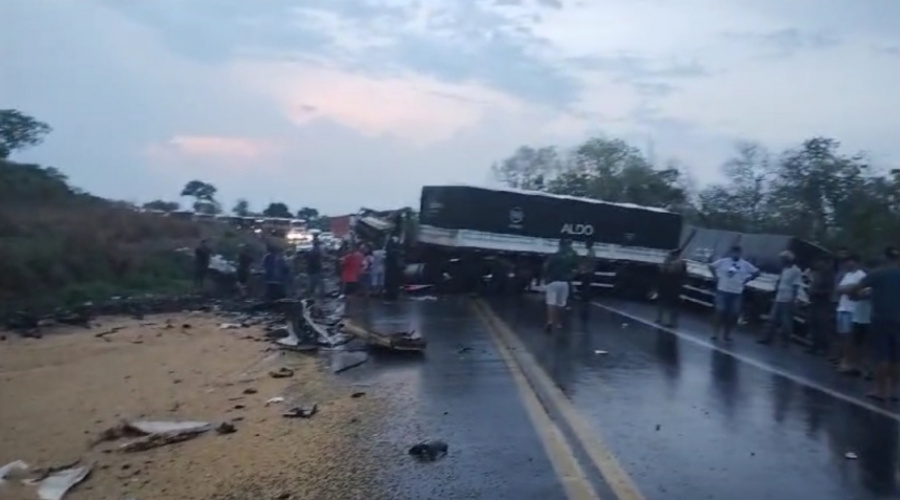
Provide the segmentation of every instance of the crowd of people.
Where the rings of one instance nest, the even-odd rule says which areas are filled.
[[[321,297],[325,292],[326,264],[334,263],[341,294],[348,296],[367,296],[382,295],[389,300],[398,297],[401,278],[401,260],[397,239],[390,238],[380,247],[364,243],[345,242],[334,257],[324,249],[318,238],[314,237],[311,247],[302,251],[285,250],[284,246],[275,241],[267,243],[265,255],[259,260],[249,245],[242,245],[235,260],[235,279],[237,292],[243,296],[255,295],[251,289],[251,276],[258,274],[263,288],[261,294],[266,300],[273,301],[292,296]],[[196,290],[204,290],[209,279],[211,261],[213,253],[208,240],[202,240],[194,251],[195,271],[194,278]],[[305,277],[305,286],[301,284],[300,276]]]
[[[777,340],[785,347],[791,346],[800,305],[805,303],[806,337],[810,343],[807,352],[826,356],[838,372],[850,376],[862,376],[875,382],[867,397],[880,401],[898,399],[895,392],[900,378],[900,251],[888,246],[881,261],[865,261],[847,249],[840,249],[833,259],[818,259],[807,272],[800,269],[792,252],[786,250],[780,254],[781,270],[774,288],[771,308],[758,343],[769,346]],[[711,340],[730,342],[744,310],[743,301],[747,284],[760,276],[761,270],[744,258],[740,246],[733,246],[726,256],[709,264],[708,268],[716,284]],[[580,256],[572,249],[571,240],[561,239],[557,252],[546,259],[543,269],[547,315],[546,330],[560,329],[574,280],[581,280],[580,298],[589,304],[595,260],[592,245],[588,242],[586,256]],[[683,289],[688,276],[686,263],[677,249],[672,251],[661,265],[657,286],[658,324],[677,329]]]

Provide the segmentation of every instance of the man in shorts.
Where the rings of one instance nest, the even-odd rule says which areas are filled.
[[[796,264],[793,252],[785,251],[780,255],[782,263],[782,270],[776,285],[775,298],[772,305],[766,336],[757,342],[764,344],[769,344],[774,340],[776,333],[780,332],[783,345],[789,345],[790,339],[793,332],[794,320],[794,311],[803,277],[802,272]]]
[[[867,396],[881,402],[897,398],[894,393],[900,374],[900,308],[897,303],[900,299],[900,252],[894,247],[889,247],[884,250],[886,264],[865,276],[860,282],[841,291],[855,296],[865,289],[870,289],[869,295],[872,308],[871,324],[869,334],[871,338],[872,352],[876,364],[874,389]]]
[[[561,320],[562,312],[567,305],[570,283],[577,269],[577,255],[571,250],[571,243],[567,240],[561,238],[557,252],[549,257],[544,264],[545,299],[547,307],[547,322],[545,328],[548,333],[555,327],[559,330],[562,326]]]
[[[854,330],[854,317],[858,304],[854,297],[847,293],[843,293],[840,291],[857,284],[867,275],[860,267],[860,260],[858,256],[849,253],[844,259],[842,277],[837,286],[836,294],[838,298],[836,309],[836,316],[835,329],[837,336],[839,360],[838,371],[847,374],[858,374],[859,355],[853,338]]]
[[[742,258],[742,250],[740,246],[734,246],[729,250],[729,255],[710,264],[709,269],[717,283],[715,302],[714,332],[712,336],[712,340],[718,340],[720,334],[724,334],[724,340],[731,341],[731,332],[736,325],[742,310],[742,296],[745,285],[757,277],[761,273],[754,265]]]

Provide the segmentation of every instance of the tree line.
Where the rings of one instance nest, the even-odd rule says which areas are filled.
[[[682,213],[689,222],[702,227],[753,233],[775,233],[792,235],[832,247],[845,246],[866,253],[877,252],[900,232],[900,171],[883,169],[871,165],[864,153],[847,154],[836,139],[815,136],[781,152],[774,152],[757,143],[743,142],[737,144],[733,153],[720,167],[727,181],[699,188],[689,169],[673,160],[661,166],[655,164],[637,148],[620,139],[595,137],[567,151],[554,146],[536,147],[522,146],[510,156],[492,166],[494,176],[509,187],[665,208]]]

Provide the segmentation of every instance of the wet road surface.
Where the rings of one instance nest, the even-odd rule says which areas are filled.
[[[459,499],[512,500],[561,500],[567,497],[522,400],[510,372],[488,333],[487,328],[472,311],[470,302],[462,298],[448,298],[433,302],[404,301],[390,306],[373,301],[368,308],[353,308],[353,319],[381,331],[405,330],[411,327],[422,333],[429,342],[425,357],[386,355],[375,356],[368,363],[341,375],[353,380],[365,390],[385,395],[391,407],[391,420],[379,445],[396,451],[397,458],[384,466],[382,481],[388,484],[395,500]],[[422,439],[441,439],[449,444],[449,456],[433,463],[418,463],[406,454],[408,448]]]
[[[804,354],[799,345],[786,352],[781,348],[757,346],[750,335],[739,335],[734,344],[712,344],[705,321],[685,315],[677,332],[657,329],[639,320],[653,318],[650,306],[609,300],[599,301],[626,313],[627,317],[600,307],[591,307],[586,320],[574,320],[560,335],[550,336],[542,332],[543,314],[540,297],[500,298],[486,301],[494,312],[508,325],[567,397],[579,415],[584,416],[647,499],[867,499],[900,498],[898,486],[898,406],[877,406],[863,400],[863,382],[838,375],[821,359]],[[848,452],[858,455],[856,461],[844,458]]]

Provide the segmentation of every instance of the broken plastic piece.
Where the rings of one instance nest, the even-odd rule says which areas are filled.
[[[144,434],[151,434],[171,432],[204,432],[212,429],[212,424],[206,422],[196,421],[134,421],[126,423],[128,427]]]
[[[851,460],[853,460],[858,459],[858,455],[853,452],[849,452],[845,453],[845,458]]]
[[[608,351],[600,350],[595,350],[594,353],[598,355],[604,355],[608,354]]]
[[[91,473],[92,465],[84,465],[70,468],[53,473],[41,481],[38,486],[38,495],[41,500],[61,500],[66,493],[73,487],[83,481]]]
[[[219,325],[219,329],[237,329],[242,328],[242,325],[234,323],[223,323]]]
[[[267,400],[265,404],[267,406],[268,406],[272,404],[276,404],[281,403],[285,401],[285,398],[281,396],[277,396],[279,397],[273,397]]]

